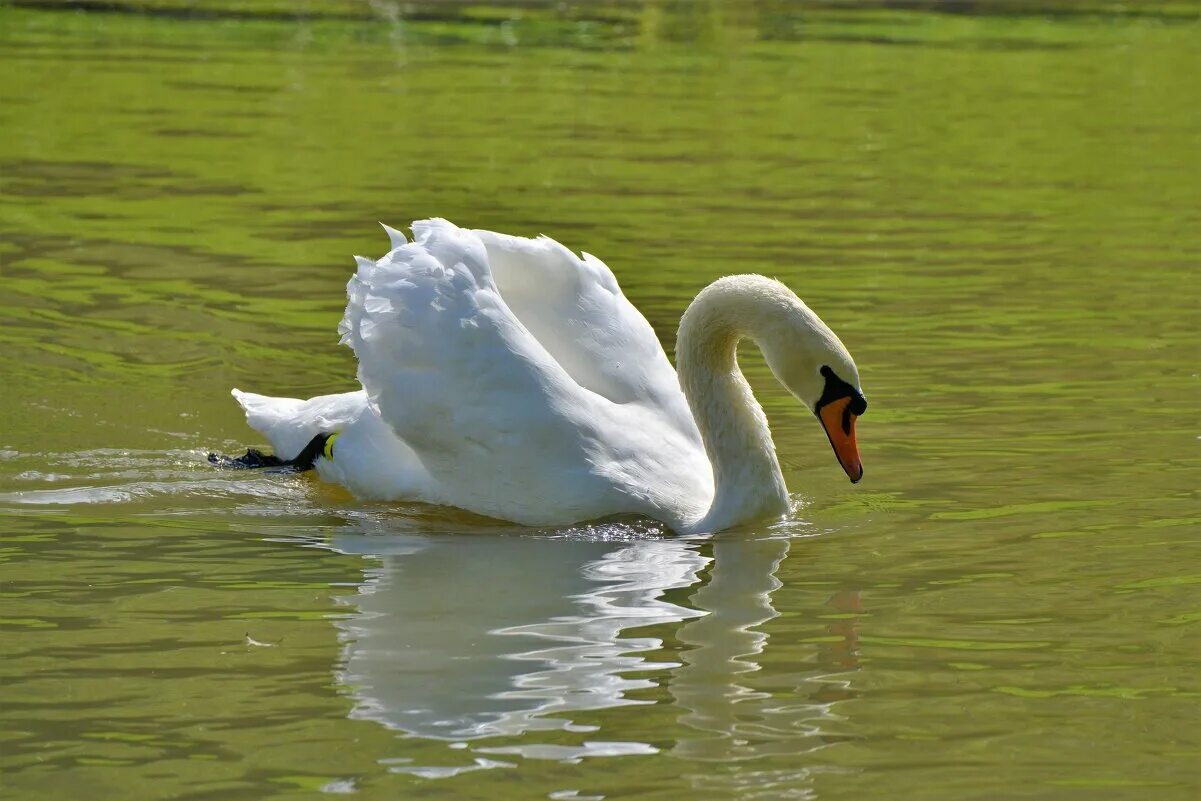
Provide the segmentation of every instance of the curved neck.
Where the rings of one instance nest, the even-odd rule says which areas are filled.
[[[788,496],[765,415],[737,364],[736,350],[740,339],[748,336],[760,344],[783,314],[787,314],[795,297],[779,283],[759,276],[733,276],[718,280],[700,293],[689,306],[681,320],[677,341],[677,372],[713,470],[715,494],[708,512],[692,528],[698,531],[715,531],[750,520],[782,515],[788,510]]]

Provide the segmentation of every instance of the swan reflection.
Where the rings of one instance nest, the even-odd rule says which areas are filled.
[[[344,645],[336,678],[354,700],[352,715],[413,736],[442,740],[457,749],[469,748],[475,764],[455,770],[505,766],[504,755],[573,761],[591,756],[656,753],[657,749],[644,743],[613,741],[612,733],[573,721],[573,713],[644,703],[637,691],[658,687],[671,699],[679,726],[670,753],[689,760],[741,760],[795,755],[826,745],[833,705],[846,697],[839,674],[856,667],[853,621],[838,621],[846,638],[842,645],[822,642],[809,654],[810,665],[783,694],[755,687],[752,677],[769,642],[765,624],[778,616],[771,597],[782,584],[776,575],[790,548],[790,539],[729,534],[710,539],[670,538],[625,540],[483,534],[385,536],[361,533],[338,535],[330,544],[338,551],[377,557],[356,594],[343,598],[354,614],[336,622]],[[553,745],[519,735],[550,730],[585,733],[580,746]],[[664,661],[663,643],[656,635],[672,637],[684,646],[677,661]],[[827,602],[841,608],[858,604],[857,596],[840,593]],[[801,780],[806,771],[798,765],[792,778]],[[670,634],[647,627],[670,624]],[[509,738],[494,744],[480,739]]]
[[[681,711],[679,719],[693,734],[679,738],[671,753],[685,759],[728,762],[777,756],[793,758],[836,741],[834,703],[850,697],[843,674],[857,668],[856,620],[839,620],[825,631],[843,639],[818,642],[805,660],[813,667],[792,674],[789,683],[764,689],[762,682],[756,687],[752,675],[760,670],[759,658],[769,645],[765,625],[779,615],[772,602],[773,593],[783,585],[776,574],[787,556],[792,541],[784,538],[743,538],[722,535],[713,540],[713,564],[708,582],[699,587],[689,599],[704,615],[681,626],[678,639],[693,647],[683,652],[683,665],[672,672],[667,685],[670,696]],[[858,602],[858,594],[840,591],[824,603],[840,611]],[[802,766],[790,771],[795,782],[809,776]],[[707,788],[717,777],[703,773],[696,778]]]
[[[701,612],[662,599],[664,591],[692,585],[707,562],[689,541],[660,539],[617,543],[580,540],[486,535],[378,537],[338,536],[332,544],[339,552],[376,554],[381,560],[349,602],[358,608],[354,616],[337,622],[345,641],[338,681],[350,689],[356,703],[352,714],[413,735],[458,741],[552,729],[587,731],[560,714],[638,703],[627,696],[633,690],[654,686],[650,678],[627,678],[624,673],[676,667],[670,663],[648,663],[642,655],[661,646],[655,637],[621,637],[625,629],[694,618]]]

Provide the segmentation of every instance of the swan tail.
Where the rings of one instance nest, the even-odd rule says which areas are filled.
[[[362,391],[320,396],[305,400],[283,397],[275,397],[242,391],[235,388],[230,392],[244,410],[248,424],[267,439],[279,460],[290,461],[297,459],[313,442],[317,436],[334,434],[343,430],[363,413],[367,406],[366,393]]]
[[[304,446],[318,431],[305,431],[301,414],[304,402],[296,398],[273,397],[241,391],[235,388],[230,392],[245,412],[248,425],[268,439],[279,458],[287,460],[297,456]]]

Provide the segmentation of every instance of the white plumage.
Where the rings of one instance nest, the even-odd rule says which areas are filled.
[[[233,391],[252,427],[266,435],[281,458],[292,458],[317,433],[337,433],[333,456],[315,462],[319,475],[369,499],[424,501],[530,525],[559,525],[619,514],[649,515],[681,531],[716,530],[752,517],[783,514],[788,504],[763,416],[736,368],[732,346],[743,333],[760,340],[777,375],[811,406],[821,392],[818,363],[830,365],[858,391],[858,376],[848,354],[826,326],[783,285],[753,275],[722,279],[697,297],[681,328],[680,359],[692,372],[678,379],[649,324],[622,293],[612,272],[594,256],[577,256],[550,238],[529,239],[462,228],[437,219],[413,223],[414,242],[388,228],[393,250],[377,261],[361,258],[347,288],[348,304],[339,331],[358,357],[361,391],[300,400]],[[798,337],[787,346],[805,354],[804,360],[773,350],[763,338]],[[784,373],[800,366],[812,373],[801,380]],[[758,319],[728,319],[731,309]],[[709,396],[686,398],[684,390]]]

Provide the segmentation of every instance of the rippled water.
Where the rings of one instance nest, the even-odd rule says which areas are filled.
[[[1201,791],[1201,513],[1198,508],[1201,327],[1201,20],[1191,3],[1057,4],[1024,14],[1016,4],[954,3],[856,9],[762,2],[526,5],[260,4],[92,4],[85,14],[44,2],[0,6],[0,696],[0,796],[15,798],[298,798],[345,792],[368,798],[911,799],[1194,799]],[[505,527],[438,509],[363,504],[308,477],[214,473],[203,454],[255,444],[227,388],[306,396],[351,387],[355,365],[335,333],[352,252],[378,256],[387,240],[374,224],[431,216],[527,235],[543,232],[605,259],[669,346],[686,301],[716,275],[757,270],[784,279],[832,324],[856,356],[872,405],[859,430],[867,478],[850,487],[810,415],[773,384],[753,351],[743,357],[768,411],[798,509],[789,521],[708,538],[676,539],[649,523],[604,523],[559,531]]]

